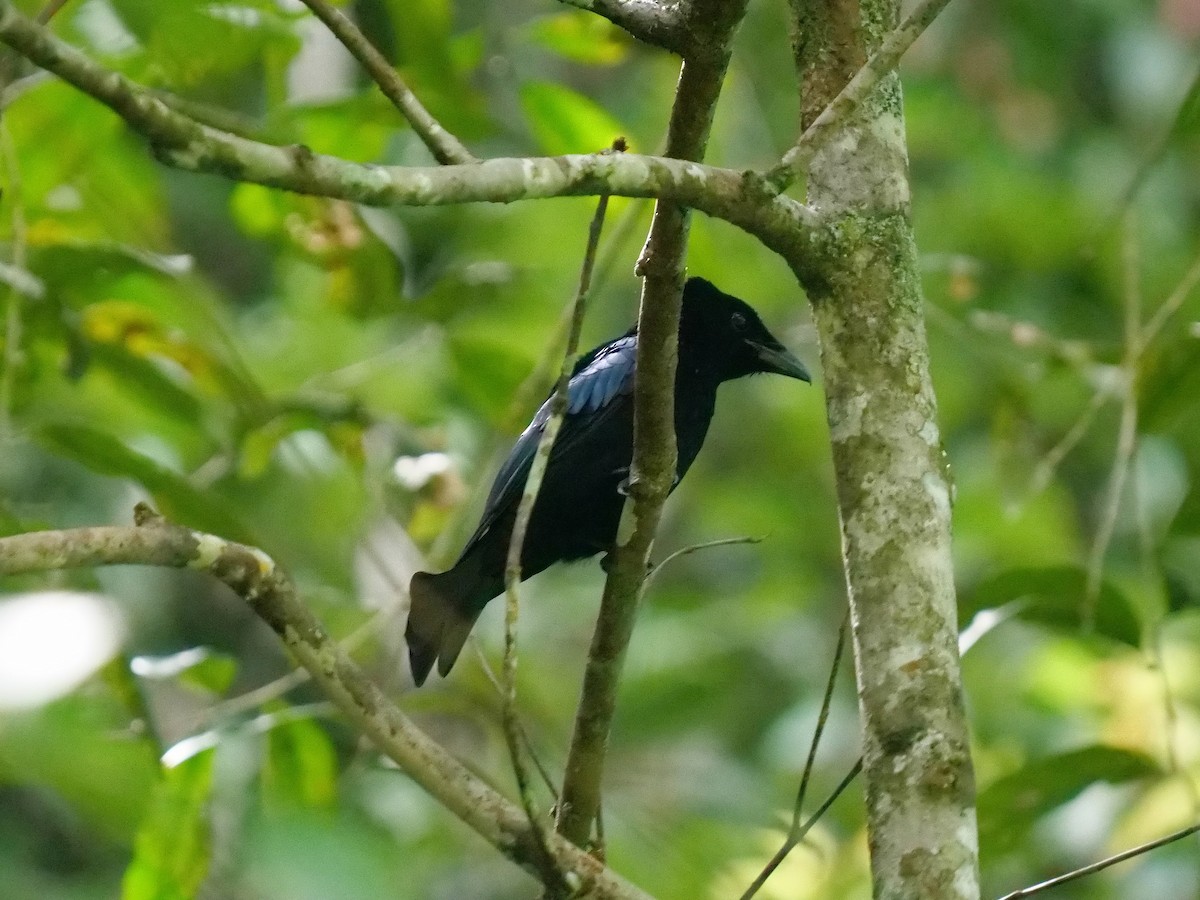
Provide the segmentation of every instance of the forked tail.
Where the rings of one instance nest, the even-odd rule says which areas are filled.
[[[454,664],[474,624],[491,595],[479,602],[475,595],[479,586],[476,573],[456,567],[439,574],[417,572],[410,582],[410,609],[405,636],[408,647],[411,672],[417,686],[424,684],[436,660],[440,675],[445,676]]]

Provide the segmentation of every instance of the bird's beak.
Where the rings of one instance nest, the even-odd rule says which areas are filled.
[[[756,355],[761,362],[765,371],[790,377],[806,382],[811,383],[811,376],[801,361],[782,346],[775,346],[751,341],[750,343]]]

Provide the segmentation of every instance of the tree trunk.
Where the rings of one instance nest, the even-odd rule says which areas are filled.
[[[894,73],[883,80],[865,104],[814,155],[808,173],[808,204],[823,213],[826,226],[814,270],[802,271],[819,333],[852,621],[862,719],[871,862],[876,898],[978,898],[979,888],[973,778],[957,648],[957,621],[950,543],[951,496],[939,436],[924,325],[918,263],[911,222],[900,80]],[[796,64],[803,84],[802,119],[807,128],[896,24],[899,4],[896,0],[819,3],[794,1]]]

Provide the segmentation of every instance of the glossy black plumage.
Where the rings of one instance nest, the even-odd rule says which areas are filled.
[[[532,577],[555,562],[585,558],[611,549],[624,500],[618,488],[628,474],[632,454],[634,373],[637,338],[636,329],[583,355],[570,378],[567,413],[552,452],[526,534],[522,554],[522,578]],[[544,403],[520,437],[496,476],[480,523],[453,567],[442,574],[416,573],[410,585],[411,604],[406,636],[414,681],[422,685],[436,661],[443,676],[451,669],[473,624],[487,603],[503,591],[505,566],[515,515],[537,444],[549,415],[549,401]],[[690,278],[683,291],[675,397],[675,421],[678,451],[677,482],[685,475],[703,443],[714,412],[717,389],[721,382],[756,373],[776,373],[809,381],[803,365],[770,334],[752,308],[700,278]]]

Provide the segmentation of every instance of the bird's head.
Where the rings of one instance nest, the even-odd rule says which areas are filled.
[[[811,382],[811,378],[804,365],[769,332],[756,312],[742,300],[724,293],[703,278],[693,277],[686,282],[683,293],[680,328],[680,365],[696,365],[713,372],[723,381],[759,373],[773,373]]]

